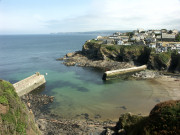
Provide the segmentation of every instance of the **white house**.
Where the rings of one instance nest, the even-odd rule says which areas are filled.
[[[123,45],[125,43],[121,40],[118,40],[117,43],[117,45]]]
[[[148,46],[151,48],[156,48],[156,44],[154,43],[150,43]]]

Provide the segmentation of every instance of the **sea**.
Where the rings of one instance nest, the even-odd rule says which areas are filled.
[[[151,80],[136,80],[120,79],[107,81],[103,81],[102,78],[103,73],[101,70],[93,68],[72,66],[68,67],[61,63],[63,62],[55,59],[62,57],[67,53],[81,50],[83,45],[87,40],[95,38],[99,35],[105,36],[113,33],[109,32],[93,32],[91,33],[64,33],[40,35],[0,35],[0,79],[6,80],[12,83],[15,83],[37,72],[45,75],[46,81],[45,87],[39,90],[37,94],[44,94],[55,97],[55,101],[46,108],[48,112],[59,116],[66,119],[84,119],[84,115],[90,119],[105,120],[117,120],[121,114],[128,112],[141,115],[148,115],[153,106],[161,101],[169,100],[168,92],[163,89],[158,83],[155,83]]]

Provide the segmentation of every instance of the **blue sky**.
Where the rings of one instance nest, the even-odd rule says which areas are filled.
[[[57,32],[81,32],[85,31],[106,30],[130,30],[139,28],[150,29],[157,29],[161,28],[174,29],[180,29],[180,0],[0,0],[0,34],[43,34]]]

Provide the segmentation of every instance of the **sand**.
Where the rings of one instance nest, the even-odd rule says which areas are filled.
[[[180,99],[180,77],[165,76],[161,76],[161,77],[155,79],[154,81],[155,81],[160,84],[162,88],[163,87],[167,92],[168,90],[169,96],[170,97],[174,100]]]

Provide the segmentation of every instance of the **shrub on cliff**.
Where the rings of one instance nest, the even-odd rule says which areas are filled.
[[[176,42],[180,42],[180,33],[176,36],[175,40]]]
[[[149,117],[144,127],[144,131],[148,131],[151,135],[179,135],[180,133],[180,100],[176,100],[178,101],[169,101],[160,103],[155,106],[150,113]]]
[[[148,67],[152,69],[164,70],[168,70],[170,66],[171,62],[171,54],[173,53],[169,52],[164,52],[160,53],[157,53],[159,54],[153,53],[151,53],[149,59],[148,63]]]
[[[149,116],[145,117],[142,116],[132,115],[128,113],[121,115],[114,129],[115,134],[120,135],[122,134],[121,131],[125,131],[125,134],[128,135],[179,135],[180,133],[180,100],[175,101],[171,100],[172,101],[168,101],[157,104],[151,111]]]
[[[35,124],[34,119],[32,114],[30,114],[25,105],[21,101],[17,94],[16,93],[13,86],[8,82],[1,80],[0,81],[0,134],[5,135],[7,134],[8,135],[14,134],[19,135],[23,134],[24,135],[26,134],[37,135],[41,133],[39,131]]]

